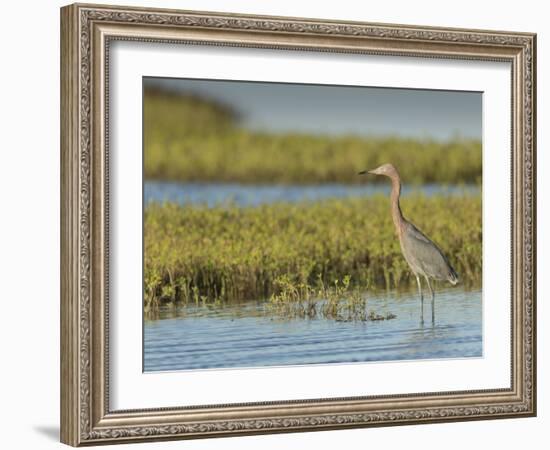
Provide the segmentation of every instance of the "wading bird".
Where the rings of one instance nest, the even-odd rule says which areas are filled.
[[[370,174],[388,176],[392,182],[391,199],[391,209],[392,217],[403,254],[416,278],[421,302],[421,318],[423,322],[423,295],[420,277],[424,276],[431,293],[432,324],[435,320],[435,295],[430,282],[430,278],[442,281],[448,281],[455,286],[458,282],[458,275],[438,246],[427,237],[410,222],[403,217],[399,202],[401,187],[400,175],[392,164],[384,164],[373,170],[360,172],[359,175]]]

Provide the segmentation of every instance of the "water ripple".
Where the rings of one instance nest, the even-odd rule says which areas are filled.
[[[398,296],[391,294],[370,299],[368,306],[376,311],[391,312],[397,315],[397,319],[377,322],[337,322],[323,319],[309,320],[276,320],[261,313],[262,303],[231,306],[222,310],[198,308],[194,311],[166,309],[159,320],[144,322],[144,371],[271,366],[420,359],[482,357],[482,297],[480,291],[470,292],[456,289],[439,292],[436,298],[436,321],[433,327],[429,319],[429,306],[425,310],[425,323],[420,322],[419,299],[413,295]]]

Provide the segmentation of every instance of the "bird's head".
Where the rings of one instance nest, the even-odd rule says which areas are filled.
[[[382,175],[390,177],[390,178],[399,177],[399,175],[396,169],[392,164],[386,163],[372,170],[365,170],[361,172],[359,172],[359,175],[370,174],[378,175]]]

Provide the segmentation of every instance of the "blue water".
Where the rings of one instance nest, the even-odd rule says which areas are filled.
[[[380,314],[392,313],[398,316],[393,320],[358,322],[341,322],[319,318],[307,320],[301,319],[286,320],[265,313],[265,303],[257,302],[213,308],[188,308],[167,307],[162,309],[158,320],[146,320],[144,326],[144,372],[216,368],[232,368],[381,361],[482,357],[482,291],[465,291],[457,287],[436,293],[436,321],[431,323],[430,301],[425,300],[424,323],[420,319],[420,301],[417,295],[391,293],[369,299],[368,309]]]
[[[220,204],[231,203],[241,206],[255,206],[266,203],[283,202],[296,202],[304,200],[317,200],[329,198],[357,197],[378,194],[389,194],[390,188],[388,183],[378,184],[348,185],[338,184],[304,185],[251,185],[212,183],[185,183],[146,181],[144,185],[144,203],[169,201],[184,204],[206,204],[212,207]],[[414,192],[419,192],[428,196],[437,194],[454,195],[476,195],[480,192],[480,188],[474,185],[458,186],[444,186],[437,184],[428,184],[419,186],[403,186],[402,195],[406,196]]]

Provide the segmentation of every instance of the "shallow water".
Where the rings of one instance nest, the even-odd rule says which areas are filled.
[[[146,320],[144,324],[144,372],[216,368],[230,368],[404,360],[482,357],[482,291],[466,291],[456,288],[437,292],[435,324],[431,322],[430,299],[424,301],[424,323],[420,319],[420,301],[417,295],[391,293],[369,299],[368,308],[379,314],[394,313],[397,317],[391,320],[360,322],[341,322],[325,319],[300,319],[284,320],[265,313],[265,303],[252,302],[224,307],[166,307],[161,310],[158,320]]]
[[[181,204],[205,204],[212,206],[230,202],[240,206],[256,206],[263,203],[286,202],[296,202],[304,200],[319,200],[329,198],[340,198],[365,196],[380,193],[387,194],[391,191],[388,183],[355,185],[332,184],[310,185],[251,185],[208,183],[182,183],[151,181],[145,181],[144,186],[144,203],[169,201]],[[419,186],[403,186],[402,194],[406,196],[413,192],[419,192],[429,196],[437,194],[454,195],[477,195],[480,191],[477,185],[455,186],[445,186],[438,184],[427,184]]]

